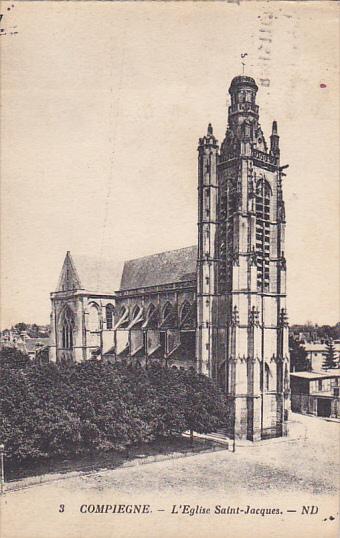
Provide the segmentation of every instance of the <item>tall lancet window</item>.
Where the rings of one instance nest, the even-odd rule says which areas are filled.
[[[270,247],[270,211],[272,190],[270,186],[266,180],[262,179],[257,183],[256,192],[256,243],[257,265],[257,287],[261,290],[268,290],[269,288]]]
[[[100,330],[100,324],[99,311],[97,305],[93,303],[89,306],[88,315],[88,329],[92,332],[96,332]]]
[[[113,322],[114,308],[112,304],[108,304],[105,309],[106,319],[106,328],[108,329],[112,329],[113,327]]]
[[[63,315],[62,328],[62,347],[65,349],[73,349],[73,342],[74,322],[74,318],[73,314],[69,308],[66,308]]]

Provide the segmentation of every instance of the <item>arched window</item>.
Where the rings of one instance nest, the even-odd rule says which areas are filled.
[[[164,306],[162,310],[162,315],[161,322],[160,326],[163,328],[168,328],[173,327],[177,325],[177,310],[168,300]]]
[[[285,391],[289,391],[289,375],[288,368],[287,364],[285,364],[284,381],[284,389]]]
[[[137,328],[143,321],[143,308],[139,305],[135,305],[132,311],[131,321],[128,327],[126,328],[130,329],[133,327]]]
[[[151,303],[148,308],[147,314],[147,318],[149,319],[153,316],[156,309],[155,305],[152,303]]]
[[[256,248],[257,270],[257,283],[258,289],[265,290],[269,290],[270,251],[270,220],[271,198],[272,193],[270,185],[265,179],[261,178],[257,183],[256,190]]]
[[[135,320],[139,315],[141,311],[141,307],[139,305],[135,305],[135,306],[132,313],[132,320]]]
[[[163,321],[164,321],[172,315],[173,311],[172,305],[168,302],[167,302],[164,307],[163,310]]]
[[[184,301],[180,311],[180,324],[182,325],[186,323],[190,323],[191,317],[191,303],[190,305],[189,301]]]
[[[143,326],[144,328],[148,327],[149,328],[156,328],[158,325],[158,319],[157,310],[154,304],[151,303],[148,308],[147,311],[146,319]]]
[[[74,321],[74,317],[72,311],[68,308],[66,308],[63,314],[62,329],[62,347],[65,349],[73,349],[73,341]]]
[[[229,181],[227,187],[227,207],[228,217],[231,217],[238,209],[238,199],[237,186],[235,182]]]
[[[112,304],[108,304],[105,308],[106,326],[107,329],[112,329],[113,327],[113,320],[114,308]]]
[[[187,301],[185,301],[182,306],[181,310],[181,314],[180,315],[181,321],[183,321],[187,318],[186,317],[190,315],[191,311],[191,306],[189,302]]]
[[[100,327],[99,313],[97,305],[93,304],[91,304],[89,308],[88,315],[88,327],[91,332],[94,332],[99,331]]]
[[[244,92],[243,90],[239,92],[239,103],[243,103],[245,100],[245,90]]]

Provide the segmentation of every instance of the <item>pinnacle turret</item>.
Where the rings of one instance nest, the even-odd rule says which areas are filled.
[[[278,158],[280,154],[279,143],[279,137],[278,133],[277,122],[273,120],[272,129],[272,133],[270,137],[270,153]]]
[[[207,133],[204,137],[199,139],[199,146],[202,146],[211,145],[215,147],[219,146],[218,145],[218,141],[213,134],[213,128],[211,123],[209,123],[207,129]]]

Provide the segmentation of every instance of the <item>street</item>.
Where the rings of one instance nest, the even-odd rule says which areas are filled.
[[[21,491],[9,492],[2,498],[1,515],[1,537],[6,538],[35,538],[46,536],[47,528],[49,537],[61,537],[92,536],[90,529],[98,536],[130,536],[182,536],[173,530],[173,525],[182,532],[197,528],[201,533],[206,526],[214,524],[216,529],[238,525],[243,529],[240,537],[251,535],[254,525],[266,532],[267,525],[278,525],[275,537],[288,525],[297,525],[303,517],[303,528],[299,533],[301,537],[315,531],[317,524],[321,525],[322,536],[335,536],[339,521],[337,511],[337,497],[339,470],[339,424],[315,417],[291,414],[291,438],[265,441],[258,444],[236,447],[236,452],[221,451],[114,470],[104,470],[27,488]],[[80,506],[98,503],[112,505],[116,503],[148,503],[152,513],[145,515],[81,513]],[[232,508],[239,507],[250,512],[264,507],[279,511],[279,515],[256,515],[249,516],[213,514],[216,505]],[[301,516],[303,505],[318,506],[318,514]],[[180,512],[186,503],[197,512],[191,516]],[[210,510],[210,514],[198,513],[200,508]],[[178,513],[171,513],[175,504]]]

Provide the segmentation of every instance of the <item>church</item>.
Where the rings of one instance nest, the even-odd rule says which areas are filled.
[[[282,185],[285,166],[280,166],[280,150],[277,122],[273,121],[269,144],[265,139],[259,120],[259,108],[256,102],[258,88],[254,78],[244,75],[233,78],[229,90],[228,123],[224,140],[220,146],[210,123],[198,146],[198,236],[196,245],[127,261],[122,264],[66,254],[56,291],[51,294],[51,322],[50,361],[83,361],[97,356],[112,361],[126,360],[145,367],[156,362],[170,368],[192,368],[214,380],[226,394],[229,410],[226,419],[226,432],[231,438],[256,440],[287,435],[288,412],[290,399],[289,373],[288,326],[286,303],[285,212]]]

